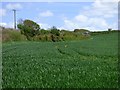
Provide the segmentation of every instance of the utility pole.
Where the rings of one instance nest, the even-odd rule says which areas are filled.
[[[16,10],[14,9],[12,10],[14,14],[14,29],[16,29]]]

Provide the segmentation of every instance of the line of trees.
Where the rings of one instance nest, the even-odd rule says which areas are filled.
[[[25,35],[27,39],[28,40],[43,41],[54,41],[52,42],[61,41],[74,39],[72,40],[76,39],[80,40],[78,39],[84,39],[89,37],[90,36],[85,36],[80,33],[81,31],[84,32],[89,31],[87,30],[82,30],[84,29],[80,30],[76,30],[75,28],[74,32],[67,31],[65,30],[61,30],[61,31],[54,26],[51,28],[50,29],[50,30],[41,29],[39,25],[35,22],[31,20],[27,20],[29,19],[25,20],[20,20],[17,26],[18,28],[19,29],[20,29],[21,34]]]

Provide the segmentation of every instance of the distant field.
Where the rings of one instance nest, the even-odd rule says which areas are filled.
[[[89,39],[85,40],[78,41],[58,42],[24,42],[4,43],[3,46],[2,56],[3,64],[3,88],[34,88],[70,88],[68,87],[77,88],[117,88],[118,86],[118,68],[117,70],[118,64],[118,34],[116,33],[108,33],[110,34],[106,34],[98,35],[94,36]]]

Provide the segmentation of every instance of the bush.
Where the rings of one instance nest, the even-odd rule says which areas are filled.
[[[52,41],[51,34],[46,34],[48,35],[40,35],[33,37],[33,40],[36,41]]]
[[[40,32],[41,35],[46,34],[50,34],[50,31],[43,29],[41,29]]]
[[[2,31],[2,42],[15,41],[26,41],[28,39],[23,35],[21,35],[20,31],[16,30],[4,29]]]
[[[39,34],[40,26],[36,23],[34,21],[28,20],[24,20],[23,22],[17,25],[20,30],[21,30],[21,34],[23,34],[28,38],[26,39],[31,40],[31,37],[33,37]]]
[[[51,28],[51,34],[56,35],[54,36],[59,36],[60,34],[59,30],[54,26]]]

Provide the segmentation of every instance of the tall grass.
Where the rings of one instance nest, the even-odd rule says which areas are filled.
[[[26,41],[27,40],[25,36],[23,34],[22,36],[19,30],[7,29],[2,29],[2,42],[6,42],[17,41]]]

